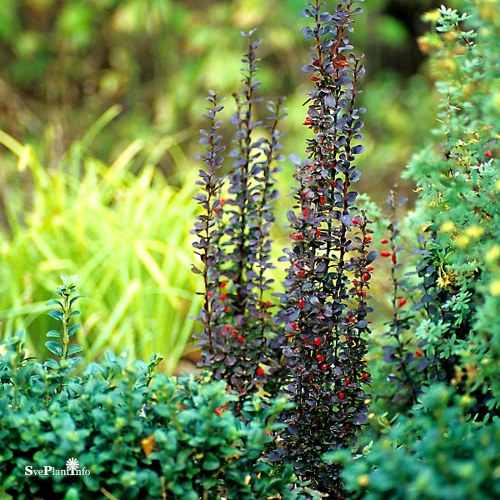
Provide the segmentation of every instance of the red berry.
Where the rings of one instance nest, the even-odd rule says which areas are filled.
[[[310,77],[310,80],[314,82],[319,81],[319,78],[313,75],[313,76]]]
[[[306,273],[305,270],[301,269],[299,272],[299,274],[301,277],[305,276]]]
[[[345,394],[343,392],[339,392],[338,395],[338,396],[340,399],[344,399],[345,398]]]
[[[337,66],[342,67],[344,67],[348,65],[348,62],[344,60],[341,60],[336,62]]]
[[[348,322],[350,323],[354,323],[356,322],[356,318],[351,316],[350,318],[349,316]]]
[[[324,196],[320,196],[320,203],[321,205],[325,205],[326,203],[326,196],[322,195]]]
[[[231,331],[231,326],[228,324],[226,324],[225,327],[224,327],[227,332]]]
[[[297,241],[299,241],[303,240],[303,236],[302,233],[298,232],[299,233],[296,233],[289,235],[290,239]]]
[[[317,361],[321,363],[322,361],[323,363],[324,359],[322,355],[320,354],[319,353],[316,357]]]
[[[322,364],[321,366],[321,370],[324,371],[326,371],[328,367],[326,364]]]
[[[226,293],[222,293],[221,296],[221,301],[223,301],[227,298],[227,294]]]
[[[321,235],[321,230],[319,229],[317,229],[315,233],[316,237],[320,237]]]
[[[396,255],[394,252],[391,257],[392,262],[395,263],[396,263],[397,259]]]
[[[309,116],[308,115],[304,121],[304,125],[308,125],[309,126],[313,124],[313,121],[311,117]]]
[[[303,217],[307,217],[308,215],[308,209],[306,208],[305,207],[302,211]]]
[[[214,411],[215,414],[219,416],[221,416],[223,412],[224,411],[220,408],[216,408]]]
[[[364,371],[361,375],[361,378],[365,379],[369,377],[370,376],[369,373],[365,372]]]
[[[351,382],[350,378],[346,378],[345,382],[348,384]]]
[[[208,291],[207,294],[208,297],[212,297],[213,296],[213,292],[212,291]]]
[[[403,307],[407,302],[407,300],[403,298],[401,299],[400,299],[398,303],[398,307]]]
[[[223,281],[220,283],[220,287],[223,288],[227,286],[227,281]]]
[[[350,423],[346,423],[345,425],[345,429],[348,430],[350,427]]]
[[[353,224],[355,225],[359,225],[360,222],[359,221],[357,218],[353,218],[352,221]]]
[[[238,331],[234,329],[233,329],[231,333],[232,333],[233,336],[236,336],[238,333]]]
[[[370,275],[368,273],[364,273],[362,277],[363,281],[368,281],[370,279]]]
[[[418,357],[422,357],[423,355],[422,351],[421,351],[417,349],[416,351],[415,349],[415,356]]]
[[[486,151],[484,154],[485,157],[489,159],[493,157],[493,153],[490,151]]]
[[[371,241],[372,241],[372,236],[368,235],[364,238],[364,242],[367,243]]]
[[[237,339],[240,343],[244,343],[244,337],[240,335],[237,337]]]
[[[265,305],[267,308],[268,308],[272,306],[272,302],[268,300]]]
[[[367,267],[366,269],[368,272],[372,272],[375,268],[372,266]]]
[[[362,291],[362,297],[365,298],[366,298],[367,294],[367,292],[366,291]]]
[[[228,313],[230,310],[228,306],[224,307],[224,312]]]
[[[297,324],[296,322],[292,322],[291,325],[292,330],[295,330],[293,331],[297,330]]]
[[[263,369],[259,367],[258,369],[257,367],[256,374],[259,376],[263,376],[265,373],[264,369]]]
[[[320,346],[321,344],[321,339],[317,337],[316,337],[313,342],[313,344],[317,345],[315,346]]]
[[[381,240],[381,244],[386,244],[390,241],[389,240],[385,238]]]
[[[380,254],[382,257],[389,257],[391,256],[391,252],[387,251],[381,251]]]
[[[303,300],[299,300],[298,302],[298,306],[299,308],[303,308],[304,306],[304,302]]]
[[[223,207],[226,202],[226,201],[225,199],[221,199],[219,203],[219,206],[222,207]]]

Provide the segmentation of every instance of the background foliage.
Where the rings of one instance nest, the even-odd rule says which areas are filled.
[[[1,148],[0,232],[4,257],[0,262],[4,298],[2,332],[9,332],[23,326],[22,315],[38,310],[58,273],[84,272],[84,295],[94,302],[101,318],[102,347],[114,338],[146,356],[143,326],[167,351],[181,344],[169,341],[170,332],[197,288],[189,274],[187,243],[181,241],[191,228],[190,216],[196,208],[188,195],[196,170],[194,155],[199,152],[197,139],[204,96],[210,87],[227,96],[237,87],[244,43],[238,32],[256,27],[263,42],[260,53],[262,90],[268,97],[286,95],[290,117],[283,123],[285,156],[296,152],[296,143],[305,143],[303,97],[308,83],[299,67],[306,62],[307,43],[300,37],[302,0],[252,1],[175,2],[171,0],[63,0],[6,0],[0,4],[0,127],[20,144],[2,136],[7,149]],[[359,167],[368,166],[359,187],[377,201],[384,200],[387,185],[398,182],[401,167],[421,143],[432,119],[433,102],[428,69],[415,38],[424,28],[420,15],[438,2],[431,0],[378,0],[367,3],[365,12],[357,21],[354,43],[366,53],[367,75],[359,104],[369,110],[365,118],[365,150]],[[138,211],[135,221],[135,238],[122,226],[127,216],[125,205],[142,190],[147,192],[148,219],[153,227],[145,228]],[[282,196],[278,201],[277,228],[283,228],[293,165],[285,161],[280,181]],[[180,196],[172,214],[153,214],[158,189]],[[60,220],[61,199],[53,201],[54,185],[39,189],[40,182],[57,183],[65,199],[64,209],[70,218],[80,213],[80,222],[71,224]],[[107,279],[90,272],[89,259],[99,260],[95,253],[108,256],[100,267]],[[56,225],[57,238],[44,226],[28,220],[51,220],[68,227],[63,231]],[[101,178],[110,167],[119,178],[100,186]],[[186,340],[195,325],[188,321],[181,337]],[[39,178],[32,176],[33,156],[37,159]],[[109,309],[118,302],[123,305],[122,315]],[[173,290],[171,302],[164,297],[165,286]],[[142,319],[152,315],[156,319],[147,326]],[[133,301],[135,283],[140,283],[140,292]],[[228,102],[225,124],[233,111]],[[273,236],[284,245],[283,232]],[[149,303],[154,310],[136,311]],[[154,178],[154,188],[148,189],[149,177]],[[168,234],[175,218],[175,235]],[[55,245],[63,236],[68,245]],[[51,270],[52,282],[45,282]],[[379,310],[388,307],[381,300]],[[295,54],[305,54],[300,62]],[[39,249],[42,240],[48,248]],[[128,300],[134,311],[126,309]]]

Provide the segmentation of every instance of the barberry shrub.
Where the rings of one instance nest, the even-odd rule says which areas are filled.
[[[375,441],[354,461],[344,454],[344,477],[352,495],[368,498],[496,498],[500,493],[498,486],[500,420],[497,415],[500,398],[499,372],[500,248],[500,212],[496,198],[500,187],[495,109],[498,109],[497,70],[499,64],[497,18],[489,2],[464,1],[465,14],[443,7],[426,15],[434,31],[420,40],[420,46],[431,54],[431,65],[437,76],[436,88],[440,96],[438,123],[428,146],[413,158],[405,174],[417,184],[418,199],[414,213],[402,222],[418,236],[413,238],[414,253],[403,278],[397,269],[399,286],[394,300],[405,301],[391,325],[393,332],[404,332],[404,343],[398,344],[396,335],[389,335],[388,342],[391,366],[396,370],[389,401],[375,401],[374,407],[392,415],[399,410],[400,416],[383,431],[387,436],[369,435]],[[404,369],[413,373],[413,392],[403,404],[394,405],[394,397],[405,384]]]
[[[194,247],[202,262],[201,269],[193,269],[203,277],[203,305],[199,318],[203,324],[203,331],[199,338],[202,349],[202,366],[210,369],[217,380],[224,379],[244,399],[255,392],[276,393],[279,387],[280,357],[278,327],[271,314],[273,306],[268,294],[272,283],[268,270],[274,267],[270,259],[271,246],[270,231],[273,222],[272,205],[278,194],[274,186],[274,176],[278,170],[276,163],[281,160],[278,123],[284,117],[283,98],[267,104],[267,122],[259,120],[257,106],[263,99],[256,95],[260,84],[256,79],[258,69],[256,51],[260,42],[254,39],[254,31],[247,33],[248,49],[242,61],[245,65],[243,76],[244,89],[234,96],[236,107],[232,120],[235,130],[234,147],[228,156],[235,158],[227,175],[220,174],[225,155],[222,136],[218,132],[222,122],[218,118],[223,108],[215,92],[209,92],[210,107],[204,116],[210,123],[210,130],[202,130],[201,144],[206,144],[206,152],[200,157],[207,167],[199,172],[202,192],[195,197],[202,209],[193,231],[196,236]]]
[[[307,113],[304,124],[312,130],[313,136],[307,140],[306,152],[309,158],[302,162],[297,159],[295,176],[298,186],[294,194],[295,206],[288,214],[293,244],[286,257],[290,264],[284,285],[286,292],[280,295],[286,340],[283,350],[287,371],[286,390],[295,407],[283,416],[284,428],[280,435],[280,444],[273,457],[291,462],[298,477],[309,481],[312,487],[333,498],[341,496],[339,468],[324,461],[324,453],[351,446],[361,425],[365,422],[369,396],[364,392],[371,379],[364,362],[369,324],[368,292],[376,253],[369,251],[372,233],[365,213],[356,207],[357,192],[353,187],[361,175],[355,164],[356,156],[363,152],[360,115],[365,111],[356,107],[360,79],[365,70],[349,41],[354,16],[362,11],[352,0],[338,2],[335,13],[328,13],[318,1],[308,5],[303,14],[314,22],[303,29],[305,37],[314,41],[310,63],[302,69],[309,74],[315,89],[309,93]]]

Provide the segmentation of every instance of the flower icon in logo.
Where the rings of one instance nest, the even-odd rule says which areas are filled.
[[[73,474],[79,469],[79,462],[78,460],[74,458],[69,458],[66,463],[66,467],[67,471]]]

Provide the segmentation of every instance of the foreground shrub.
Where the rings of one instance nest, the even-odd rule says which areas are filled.
[[[109,498],[190,498],[267,498],[280,493],[285,499],[293,496],[287,489],[292,474],[286,469],[275,470],[261,458],[264,447],[269,443],[277,413],[285,408],[284,400],[274,400],[264,410],[258,398],[247,401],[242,410],[246,416],[245,424],[228,408],[237,398],[229,393],[224,381],[212,382],[208,375],[197,379],[193,376],[176,379],[154,372],[160,358],[154,356],[149,364],[138,361],[131,362],[126,355],[116,356],[108,353],[102,363],[90,363],[83,371],[81,377],[70,375],[78,359],[59,355],[55,340],[49,347],[58,353],[58,360],[50,360],[43,364],[26,356],[22,335],[1,344],[0,369],[0,492],[16,498],[93,498],[98,491]],[[57,475],[38,475],[32,470],[41,470],[45,465],[64,472]],[[63,296],[74,291],[63,287]],[[64,331],[65,315],[61,318]],[[49,337],[57,338],[54,331]]]
[[[349,458],[343,457],[350,465],[343,474],[349,498],[411,500],[426,498],[445,500],[494,499],[500,495],[500,461],[498,451],[500,439],[500,419],[496,418],[485,425],[472,421],[468,415],[472,401],[466,397],[458,397],[454,390],[442,384],[436,384],[424,390],[413,410],[406,416],[400,418],[387,434],[367,446],[365,458],[349,462]]]

